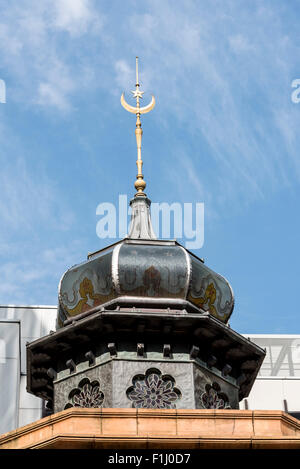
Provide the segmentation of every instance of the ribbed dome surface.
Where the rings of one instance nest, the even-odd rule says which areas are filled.
[[[190,253],[176,241],[168,241],[149,239],[144,240],[127,238],[122,241],[105,249],[90,255],[87,261],[71,268],[62,277],[59,288],[59,296],[58,327],[63,326],[64,321],[103,307],[113,308],[119,305],[153,308],[160,306],[165,308],[169,307],[196,311],[200,313],[207,312],[223,322],[227,322],[232,312],[234,303],[232,291],[228,282],[221,276],[210,269],[197,257]]]

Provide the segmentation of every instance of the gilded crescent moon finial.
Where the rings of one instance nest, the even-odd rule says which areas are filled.
[[[152,95],[152,97],[151,101],[147,106],[141,107],[136,107],[129,105],[126,101],[124,95],[124,91],[121,96],[121,104],[127,111],[135,114],[139,113],[141,114],[145,114],[149,112],[155,107],[155,103],[156,103],[154,95]]]
[[[121,98],[121,104],[124,108],[126,110],[131,113],[136,114],[137,119],[136,122],[136,128],[135,132],[137,145],[137,162],[136,162],[138,170],[137,178],[134,185],[137,191],[136,196],[145,196],[144,192],[143,192],[146,186],[146,183],[143,178],[142,169],[143,161],[142,163],[141,152],[142,131],[141,124],[140,115],[145,114],[149,112],[154,108],[155,104],[155,97],[152,95],[151,103],[141,108],[139,100],[143,98],[143,93],[139,88],[140,86],[138,76],[138,57],[136,57],[136,88],[134,92],[132,90],[133,96],[136,100],[136,106],[132,106],[126,102],[123,91]]]

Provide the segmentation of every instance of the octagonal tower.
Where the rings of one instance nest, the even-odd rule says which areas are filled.
[[[263,350],[231,329],[228,322],[234,306],[233,292],[227,280],[206,266],[202,260],[173,240],[157,240],[153,231],[150,216],[150,201],[144,192],[146,186],[142,172],[141,145],[142,133],[140,115],[151,110],[155,103],[154,96],[148,106],[140,107],[138,99],[142,97],[137,73],[136,90],[133,94],[137,101],[136,108],[127,104],[123,93],[121,102],[125,109],[136,114],[137,165],[138,171],[135,187],[137,192],[131,202],[132,216],[129,234],[125,239],[89,255],[87,260],[67,270],[62,276],[59,287],[57,331],[27,345],[27,391],[47,400],[54,413],[70,407],[144,408],[159,409],[199,409],[203,408],[238,409],[240,400],[248,396],[265,354]]]

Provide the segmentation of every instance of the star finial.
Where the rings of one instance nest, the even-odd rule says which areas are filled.
[[[145,93],[143,91],[139,91],[138,89],[130,92],[133,94],[133,98],[141,98],[142,100],[143,96],[141,96]]]

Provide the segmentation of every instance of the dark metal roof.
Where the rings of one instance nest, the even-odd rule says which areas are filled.
[[[208,312],[213,316],[226,323],[232,313],[234,302],[232,290],[228,282],[224,278],[207,267],[202,260],[188,252],[185,248],[175,241],[169,241],[149,239],[145,240],[126,238],[125,239],[89,256],[87,261],[71,268],[62,277],[59,288],[58,328],[62,326],[66,320],[87,314],[102,306],[107,307],[112,304],[121,304],[128,303],[139,306],[143,303],[155,305],[159,304],[163,307],[180,307],[184,304],[188,311],[196,309],[198,313]]]
[[[57,366],[58,361],[69,359],[72,354],[78,355],[79,351],[87,352],[95,347],[100,343],[105,344],[113,341],[117,345],[123,341],[129,342],[140,341],[146,343],[170,343],[176,345],[181,344],[185,347],[195,346],[199,348],[199,357],[195,358],[195,364],[199,358],[203,362],[208,361],[212,354],[216,359],[215,367],[221,370],[227,363],[232,367],[231,375],[238,381],[240,388],[239,396],[240,400],[248,396],[265,355],[265,351],[208,313],[198,314],[191,314],[184,310],[152,308],[135,308],[127,307],[110,311],[106,310],[97,312],[74,322],[49,335],[27,344],[27,391],[45,399],[52,399],[53,383],[47,372],[49,368]]]

